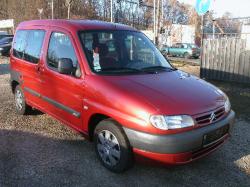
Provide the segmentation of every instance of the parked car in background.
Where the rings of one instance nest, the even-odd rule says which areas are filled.
[[[13,37],[5,37],[1,39],[0,40],[0,55],[4,56],[8,56],[10,52],[11,47],[12,45]]]
[[[176,57],[175,56],[187,58],[191,58],[191,57],[195,58],[199,58],[200,56],[200,49],[197,45],[188,43],[176,43],[176,44],[170,47],[168,46],[164,46],[161,50],[161,51],[165,56],[169,55],[172,56]]]
[[[145,157],[162,163],[175,165],[188,163],[198,159],[212,152],[221,146],[228,138],[234,122],[235,113],[231,109],[230,100],[221,90],[199,78],[178,70],[172,66],[149,39],[142,33],[131,27],[124,25],[98,21],[82,20],[35,20],[21,23],[17,28],[10,57],[11,81],[11,88],[15,97],[16,112],[21,115],[28,113],[30,109],[35,108],[47,113],[81,133],[87,138],[94,142],[96,153],[102,164],[108,169],[114,172],[121,172],[127,169],[133,164],[134,156]]]
[[[13,37],[15,36],[11,34],[1,33],[0,34],[0,40],[7,37]]]

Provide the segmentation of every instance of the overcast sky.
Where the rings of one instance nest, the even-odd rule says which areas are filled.
[[[226,12],[230,12],[232,13],[234,17],[245,17],[250,16],[250,0],[211,0],[212,3],[210,9],[215,11],[217,17],[219,17],[225,13]],[[196,0],[178,0],[179,2],[183,2],[195,6],[196,2]]]

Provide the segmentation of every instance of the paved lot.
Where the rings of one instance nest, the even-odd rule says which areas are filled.
[[[95,155],[92,144],[87,141],[77,133],[62,125],[52,118],[45,114],[36,113],[28,116],[19,116],[14,113],[13,97],[10,91],[8,83],[9,79],[8,68],[5,60],[0,60],[0,186],[105,186],[221,186],[250,186],[250,120],[248,114],[238,116],[232,137],[222,148],[211,155],[203,159],[189,165],[174,167],[161,167],[137,164],[130,170],[122,174],[117,175],[110,172],[103,168],[98,161]],[[241,102],[242,111],[250,110],[248,103]],[[249,98],[248,91],[247,89],[242,92],[244,97]]]

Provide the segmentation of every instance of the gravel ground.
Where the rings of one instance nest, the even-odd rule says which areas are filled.
[[[169,56],[168,59],[172,61],[186,62],[189,63],[196,65],[200,65],[201,61],[201,59],[190,58],[188,59],[183,58],[179,57],[175,57]]]
[[[9,78],[7,61],[2,59],[0,62],[0,186],[221,186],[250,186],[250,121],[249,116],[239,115],[236,122],[232,137],[222,148],[205,158],[184,166],[172,167],[165,167],[137,164],[130,170],[122,174],[114,174],[108,171],[100,164],[95,155],[92,143],[90,143],[77,133],[45,114],[34,112],[34,114],[26,116],[19,116],[14,113],[13,96],[8,85]],[[250,107],[247,104],[245,108]]]

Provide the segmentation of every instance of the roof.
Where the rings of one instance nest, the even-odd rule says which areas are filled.
[[[51,20],[34,20],[21,22],[18,26],[18,28],[22,28],[32,26],[50,26],[61,27],[71,30],[69,29],[84,30],[125,30],[136,31],[136,29],[132,27],[122,24],[106,22],[105,21],[93,20],[72,20],[58,19],[55,19]]]

